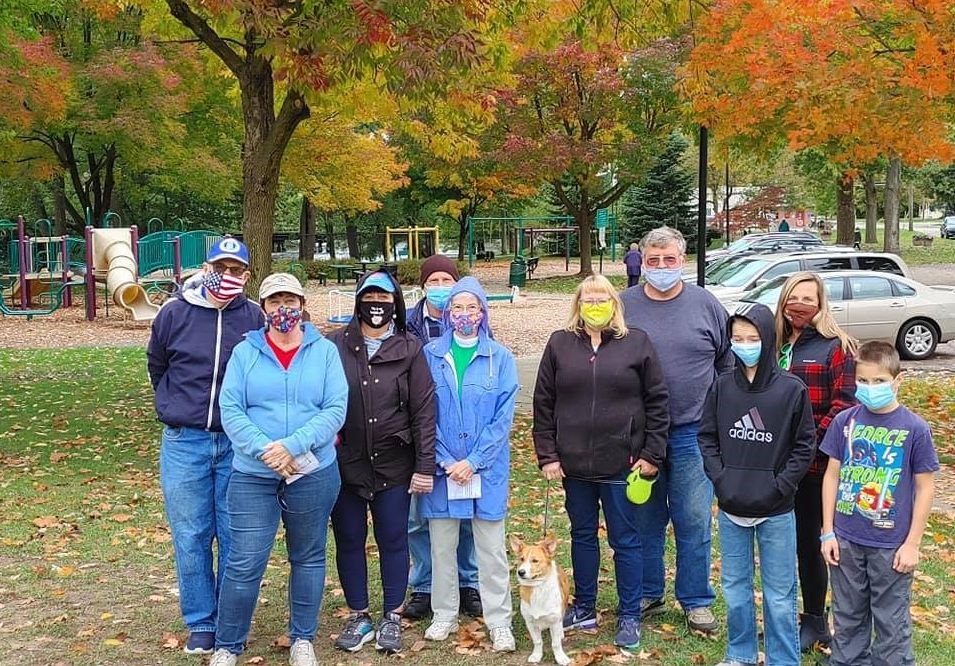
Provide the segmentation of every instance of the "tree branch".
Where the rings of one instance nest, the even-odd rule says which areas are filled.
[[[213,30],[206,21],[192,10],[184,0],[166,0],[172,15],[191,31],[216,54],[231,71],[238,77],[244,68],[244,61],[228,44],[225,39]]]
[[[302,121],[309,117],[310,110],[303,96],[298,91],[290,90],[286,95],[278,115],[270,130],[265,142],[268,151],[266,168],[273,168],[277,171],[280,167],[285,150],[295,130]]]
[[[596,209],[605,208],[611,205],[623,195],[632,184],[630,181],[619,181],[617,184],[598,198],[594,205]]]

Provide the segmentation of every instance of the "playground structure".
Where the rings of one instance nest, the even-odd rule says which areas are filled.
[[[83,238],[52,235],[53,223],[48,220],[37,220],[32,227],[33,234],[27,234],[27,224],[20,215],[15,223],[0,219],[0,315],[31,317],[51,314],[60,308],[73,306],[73,287],[85,286],[86,319],[95,320],[97,284],[102,283],[108,310],[110,299],[137,321],[152,320],[160,308],[150,297],[169,293],[200,267],[212,245],[222,235],[211,231],[182,231],[183,223],[179,221],[179,231],[166,231],[161,220],[152,217],[147,223],[148,234],[140,239],[137,225],[123,227],[119,215],[110,211],[102,218],[99,229],[88,223]]]
[[[385,261],[392,261],[392,250],[394,250],[394,260],[407,259],[420,259],[428,257],[438,252],[439,247],[439,231],[437,227],[416,227],[396,228],[386,227],[384,254]],[[397,247],[396,240],[400,241],[405,238],[407,248],[403,257]]]

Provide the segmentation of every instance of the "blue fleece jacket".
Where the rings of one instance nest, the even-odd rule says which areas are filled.
[[[240,295],[223,308],[217,308],[205,298],[201,286],[191,288],[187,285],[163,305],[153,323],[147,350],[148,371],[155,394],[155,406],[159,420],[167,426],[222,431],[218,400],[227,363],[235,346],[241,342],[246,333],[264,326],[264,316],[260,306]]]
[[[344,424],[348,397],[348,387],[337,348],[320,334],[309,322],[304,327],[304,341],[286,371],[266,341],[264,329],[252,332],[234,349],[226,371],[219,402],[224,430],[233,443],[234,455],[233,466],[236,470],[259,477],[278,478],[280,476],[259,459],[270,442],[279,441],[294,457],[311,451],[319,461],[320,469],[336,462],[335,442],[337,434]]]

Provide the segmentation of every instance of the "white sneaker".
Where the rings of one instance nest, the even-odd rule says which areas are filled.
[[[297,639],[290,648],[289,662],[290,666],[319,666],[314,652],[313,645],[310,641],[303,639]]]
[[[220,648],[214,653],[208,666],[235,666],[237,662],[237,656],[226,649]]]
[[[459,627],[458,622],[450,622],[434,621],[428,628],[425,633],[425,639],[435,641],[443,641],[447,639],[451,633],[456,632]]]
[[[497,652],[512,652],[516,650],[515,640],[510,627],[498,627],[490,630],[490,636],[492,640],[492,649]]]

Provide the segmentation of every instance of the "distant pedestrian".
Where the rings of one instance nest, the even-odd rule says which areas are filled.
[[[778,229],[779,232],[789,232],[790,230],[790,226],[787,220],[784,218],[780,223]]]
[[[639,249],[639,245],[635,242],[630,244],[629,250],[625,255],[623,259],[627,270],[628,288],[638,285],[641,274],[642,255]]]

